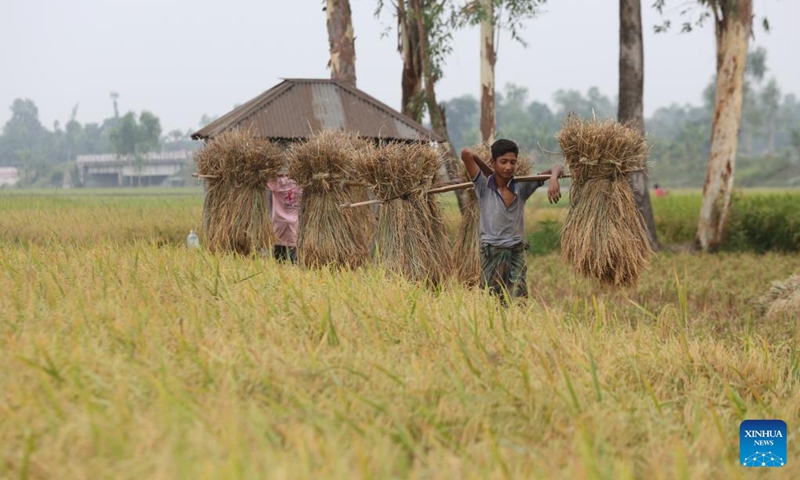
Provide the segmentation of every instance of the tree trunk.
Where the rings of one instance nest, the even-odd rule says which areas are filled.
[[[643,66],[644,59],[642,33],[641,8],[641,0],[620,0],[620,44],[619,67],[619,98],[618,121],[623,122],[631,121],[644,134],[643,99],[644,71]],[[650,245],[653,250],[658,249],[654,217],[649,195],[647,171],[632,173],[629,180],[634,194],[637,208],[642,216],[646,227]]]
[[[734,168],[742,106],[743,76],[745,68],[749,37],[751,32],[752,0],[739,0],[735,2],[722,3],[720,7],[722,12],[716,23],[717,51],[717,72],[715,106],[712,128],[710,154],[704,188],[696,241],[696,246],[705,251],[715,251],[720,247],[728,217],[734,177]]]
[[[438,79],[434,70],[427,45],[428,39],[424,13],[421,0],[409,0],[409,5],[415,18],[419,40],[419,48],[425,87],[425,103],[427,107],[433,132],[444,139],[446,148],[445,159],[445,168],[448,182],[459,178],[459,162],[450,142],[446,125],[446,116],[443,108],[436,100],[435,85]],[[463,192],[459,191],[456,194],[460,211],[464,212]]]
[[[356,87],[354,33],[349,0],[326,0],[326,9],[327,23],[330,51],[330,57],[329,66],[331,70],[331,78]]]
[[[481,86],[481,112],[480,123],[482,142],[493,143],[496,130],[495,107],[495,74],[496,52],[494,40],[494,13],[492,0],[481,0],[485,15],[480,24],[480,43],[481,64],[480,68]]]
[[[399,40],[399,49],[403,59],[403,66],[401,86],[402,90],[402,100],[401,112],[421,124],[423,111],[422,92],[422,71],[419,42],[419,33],[414,20],[414,12],[408,12],[405,5],[407,0],[399,0],[397,4]]]

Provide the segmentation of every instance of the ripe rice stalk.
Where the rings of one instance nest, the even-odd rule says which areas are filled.
[[[626,286],[635,284],[641,272],[647,267],[652,251],[648,240],[644,221],[636,206],[628,175],[644,168],[649,149],[645,138],[632,126],[609,120],[584,120],[572,115],[566,119],[557,137],[565,158],[565,163],[573,177],[570,192],[570,209],[561,233],[562,258],[572,264],[575,273],[596,279],[603,285]]]
[[[376,236],[376,257],[388,270],[416,281],[424,282],[432,286],[439,285],[449,276],[451,268],[450,248],[440,207],[434,195],[427,195],[428,190],[440,181],[441,154],[438,149],[427,144],[390,143],[379,148],[369,147],[363,151],[356,166],[359,179],[370,186],[377,198],[383,202],[380,208]]]
[[[207,188],[204,203],[204,223],[208,248],[214,252],[233,252],[243,255],[269,250],[276,240],[271,223],[265,183],[276,177],[283,163],[284,154],[281,147],[246,130],[234,130],[225,132],[211,140],[201,149],[194,154],[199,174],[206,175]]]
[[[356,268],[364,264],[369,258],[369,246],[375,227],[374,217],[368,209],[342,209],[337,206],[342,203],[362,201],[368,199],[365,187],[352,186],[355,160],[358,150],[366,148],[366,143],[353,135],[338,131],[321,131],[312,136],[307,142],[294,145],[290,148],[288,173],[303,190],[298,237],[298,259],[304,267],[321,267],[327,265]]]
[[[480,242],[480,208],[474,189],[466,189],[462,198],[463,211],[456,237],[454,249],[454,262],[455,274],[459,281],[468,286],[479,285],[481,273]],[[531,157],[520,154],[514,175],[530,175],[532,164]],[[489,165],[491,158],[491,151],[488,145],[482,144],[470,148],[474,153]],[[465,182],[472,181],[462,163],[459,171],[461,180]]]

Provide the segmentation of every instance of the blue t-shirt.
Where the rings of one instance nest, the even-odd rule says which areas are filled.
[[[524,203],[532,195],[535,190],[543,185],[544,181],[516,182],[512,179],[508,185],[509,190],[516,195],[510,206],[506,206],[497,188],[494,175],[487,178],[480,171],[473,180],[474,187],[480,206],[480,220],[481,242],[498,247],[507,248],[517,245],[524,240]]]

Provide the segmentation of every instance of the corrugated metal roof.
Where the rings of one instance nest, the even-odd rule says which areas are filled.
[[[410,141],[430,140],[443,141],[440,137],[413,120],[354,87],[333,80],[323,79],[287,79],[271,89],[231,111],[193,134],[192,139],[212,138],[223,132],[235,128],[251,128],[257,135],[269,138],[292,139],[306,139],[314,132],[325,129],[351,131],[364,138]]]

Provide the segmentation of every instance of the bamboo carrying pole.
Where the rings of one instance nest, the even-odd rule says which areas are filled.
[[[472,182],[463,182],[465,183],[460,183],[442,186],[430,189],[427,193],[430,194],[434,194],[443,193],[470,188],[474,185]],[[519,181],[523,182],[530,181],[541,181],[550,179],[552,175],[528,175],[524,176],[514,177],[514,181]],[[366,201],[340,204],[339,207],[344,208],[350,208],[371,205],[379,203],[383,201],[375,199]],[[565,178],[571,178],[571,174],[560,175],[558,179]],[[399,196],[395,198],[403,198]]]

